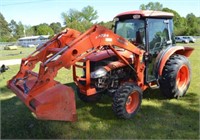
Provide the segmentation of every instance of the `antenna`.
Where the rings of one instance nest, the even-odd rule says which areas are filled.
[[[152,11],[149,16],[150,16],[157,10],[153,9],[155,10],[149,10]]]

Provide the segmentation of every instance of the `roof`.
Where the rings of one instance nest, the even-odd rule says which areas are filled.
[[[172,18],[174,16],[173,13],[171,13],[160,11],[146,10],[136,10],[134,11],[130,11],[121,13],[116,16],[117,17],[128,15],[141,15],[143,17],[165,17]]]
[[[31,36],[27,37],[19,38],[19,40],[23,40],[34,39],[43,38],[47,38],[45,39],[49,38],[49,35],[42,35],[38,36]]]

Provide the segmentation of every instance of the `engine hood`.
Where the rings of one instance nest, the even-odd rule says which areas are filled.
[[[94,61],[94,62],[102,60],[113,56],[116,56],[114,52],[111,50],[104,50],[102,51],[93,53],[86,57],[87,60]],[[118,53],[120,54],[124,57],[128,59],[132,57],[130,56],[134,55],[129,51],[121,49],[120,49],[116,51],[120,52]]]

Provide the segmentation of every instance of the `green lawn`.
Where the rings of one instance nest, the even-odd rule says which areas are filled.
[[[105,95],[99,103],[91,104],[84,103],[78,99],[76,99],[78,121],[73,123],[69,122],[49,121],[43,121],[35,119],[33,115],[29,110],[6,86],[6,81],[16,74],[19,68],[19,65],[11,66],[9,70],[4,74],[5,80],[0,74],[0,85],[1,91],[0,95],[1,105],[1,138],[8,139],[14,138],[21,139],[45,139],[49,138],[54,139],[58,138],[61,139],[95,139],[99,138],[106,139],[200,139],[199,130],[199,122],[200,100],[199,90],[200,78],[199,74],[200,64],[200,39],[198,42],[194,44],[186,44],[186,46],[193,46],[195,50],[189,59],[192,67],[192,79],[190,87],[185,97],[178,99],[173,99],[169,100],[164,98],[160,93],[159,90],[150,90],[144,94],[144,97],[141,108],[137,115],[132,120],[124,120],[116,118],[113,113],[111,106],[112,102],[111,98]],[[75,87],[71,77],[72,72],[68,70],[62,69],[59,73],[57,79],[63,83],[67,83],[72,85],[75,90]]]
[[[16,50],[2,50],[4,49],[0,50],[0,60],[17,59],[19,59],[27,56],[31,53],[37,48],[33,47],[35,48],[30,48],[18,47],[18,49]]]

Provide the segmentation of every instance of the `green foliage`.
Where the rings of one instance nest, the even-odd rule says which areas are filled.
[[[200,17],[196,17],[193,13],[188,14],[186,17],[181,17],[177,11],[167,8],[163,8],[163,5],[158,2],[149,2],[149,3],[145,5],[146,4],[141,4],[140,7],[141,10],[156,10],[161,11],[161,10],[166,12],[170,12],[174,14],[173,20],[174,22],[174,31],[175,35],[190,35],[194,36],[195,35],[199,36],[200,34]]]
[[[141,4],[140,7],[141,10],[154,10],[161,11],[163,9],[163,5],[161,3],[157,2],[149,2],[149,3],[145,5],[146,4]]]
[[[12,36],[15,37],[16,37],[17,32],[16,34],[17,27],[17,25],[16,21],[12,20],[11,21],[9,24],[9,28],[11,29]]]
[[[0,42],[6,42],[10,40],[11,36],[11,29],[9,28],[9,24],[8,23],[5,19],[3,15],[0,13]]]
[[[56,22],[54,22],[50,24],[50,26],[53,30],[56,35],[58,33],[61,32],[62,28],[61,24],[58,22],[54,23]]]
[[[18,39],[25,36],[42,35],[46,35],[48,34],[53,37],[54,33],[59,33],[62,29],[62,27],[60,23],[59,22],[53,23],[52,23],[49,25],[46,23],[41,24],[34,26],[23,25],[22,22],[15,23],[17,22],[13,20],[11,20],[9,24],[7,22],[1,13],[0,14],[0,28],[1,26],[0,33],[0,41],[2,42],[17,41],[17,39]]]
[[[98,23],[98,24],[107,28],[113,30],[113,21],[104,22],[102,21]]]
[[[17,38],[19,38],[26,36],[24,34],[24,27],[22,23],[20,21],[17,25],[17,26],[16,30]]]
[[[189,14],[185,17],[187,18],[182,17],[174,10],[167,8],[163,8],[163,11],[170,12],[174,14],[174,19],[173,17],[174,23],[174,29],[175,35],[189,35],[196,36],[194,35],[199,36],[200,34],[200,23],[198,18],[192,13]]]
[[[190,35],[200,35],[200,24],[198,18],[192,13],[191,13],[187,15],[186,18],[187,26],[188,26],[187,30],[187,34]]]
[[[86,6],[88,7],[84,7],[81,12],[80,15],[82,16],[83,20],[85,20],[91,22],[94,20],[96,20],[98,17],[96,9],[95,11],[94,8],[91,6]]]
[[[74,21],[80,22],[81,20],[80,12],[78,10],[72,9],[68,9],[70,10],[66,13],[63,12],[61,15],[62,16],[64,20],[64,24],[67,26],[70,26],[68,24]]]
[[[31,36],[35,35],[34,30],[32,27],[32,26],[29,25],[25,25],[24,28],[25,28],[25,32],[26,36]]]
[[[50,36],[54,35],[54,32],[52,28],[47,25],[49,24],[44,23],[39,25],[38,25],[33,28],[35,32],[36,35],[50,35]]]
[[[94,7],[88,6],[86,7],[85,7],[80,11],[74,9],[70,9],[67,13],[63,13],[61,14],[64,20],[64,25],[65,23],[66,27],[75,29],[80,31],[83,32],[90,28],[93,24],[92,21],[96,20],[98,18],[97,11],[92,8]]]
[[[16,21],[12,20],[11,21],[9,24],[9,27],[11,31],[12,37],[11,41],[12,40],[15,40],[16,42],[17,39],[25,36],[25,31],[24,26],[20,21],[17,25]]]

